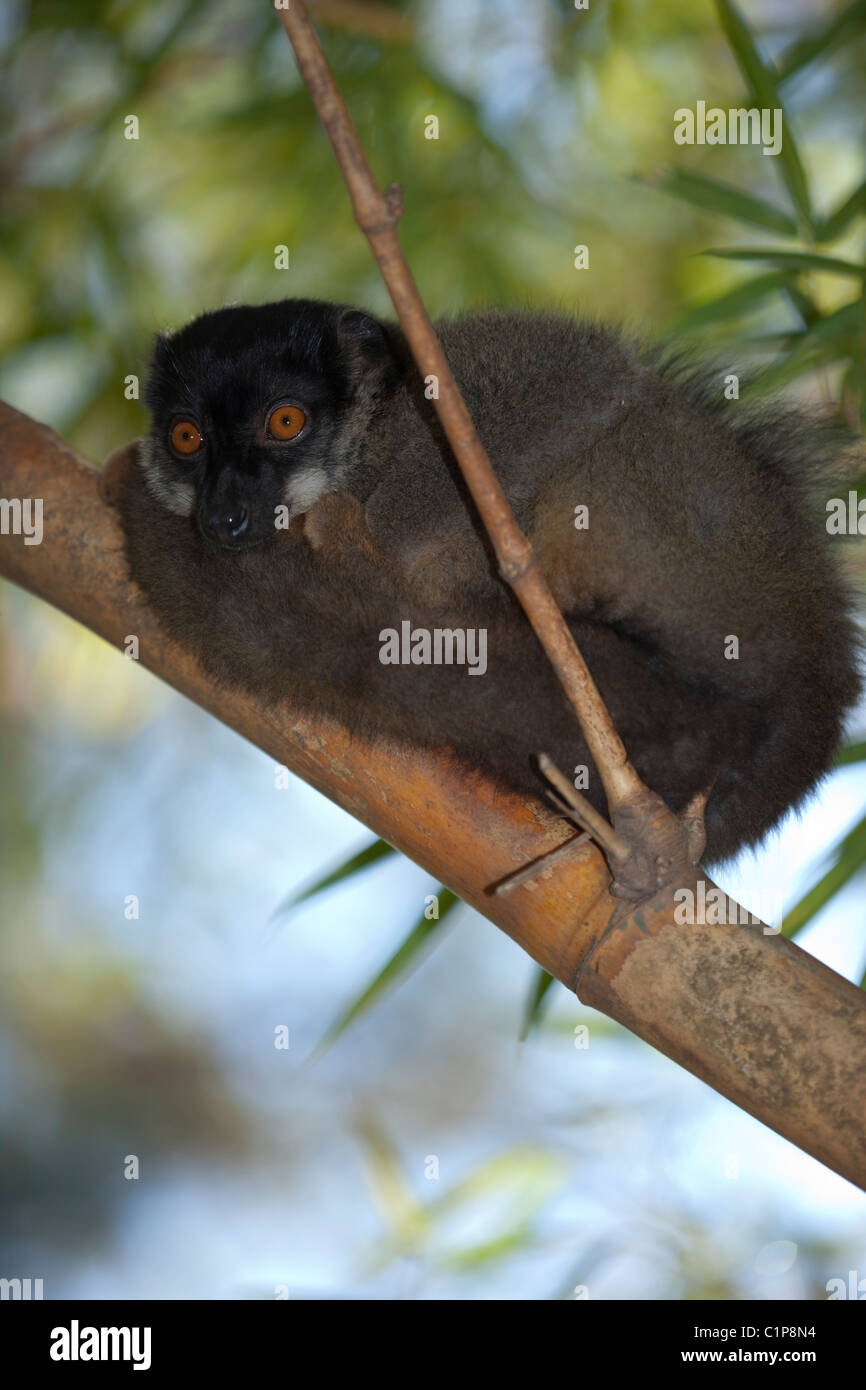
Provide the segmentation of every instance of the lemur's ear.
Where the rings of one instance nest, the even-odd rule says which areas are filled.
[[[160,330],[154,335],[153,346],[153,355],[156,356],[164,352],[174,335],[171,330]]]
[[[377,319],[359,310],[347,309],[342,311],[337,322],[338,339],[346,358],[349,378],[355,388],[359,390],[375,389],[387,383],[397,368],[386,329]]]

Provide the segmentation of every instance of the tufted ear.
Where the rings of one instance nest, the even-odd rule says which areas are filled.
[[[170,344],[174,334],[172,330],[160,330],[155,335],[153,340],[152,353],[153,358],[157,359],[166,355]]]
[[[347,368],[347,373],[352,389],[364,393],[384,388],[396,373],[396,363],[387,330],[378,320],[362,311],[350,308],[342,311],[337,322],[337,335]]]

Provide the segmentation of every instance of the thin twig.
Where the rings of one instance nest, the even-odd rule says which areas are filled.
[[[502,896],[509,894],[515,889],[541,877],[543,873],[569,859],[592,839],[586,831],[573,837],[546,854],[537,858],[519,870],[510,874],[493,886],[492,891],[496,894]]]
[[[554,789],[558,803],[563,807],[564,813],[590,835],[603,850],[611,863],[623,862],[629,856],[629,847],[622,838],[604,819],[584,796],[574,788],[549,756],[542,752],[538,757],[539,769]]]
[[[616,807],[646,790],[628,757],[600,694],[520,528],[478,436],[401,249],[395,226],[402,210],[402,190],[391,184],[384,196],[375,179],[348,112],[301,0],[291,0],[290,8],[276,11],[294,49],[298,65],[329,139],[348,188],[356,221],[368,239],[421,375],[437,377],[439,395],[433,402],[450,444],[489,535],[502,576],[516,594],[571,703],[604,786],[611,815]]]

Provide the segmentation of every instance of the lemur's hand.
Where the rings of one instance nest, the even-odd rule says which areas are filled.
[[[372,539],[362,505],[355,496],[347,492],[332,492],[324,495],[315,502],[303,516],[304,535],[312,549],[325,559],[344,560],[360,555],[374,562],[381,562],[381,556]]]

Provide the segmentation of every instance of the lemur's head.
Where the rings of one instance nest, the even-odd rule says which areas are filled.
[[[139,454],[150,491],[170,511],[194,518],[205,538],[225,548],[241,550],[272,537],[278,524],[307,510],[323,494],[351,484],[360,441],[384,395],[395,386],[399,374],[390,330],[362,311],[323,302],[298,299],[263,305],[230,307],[202,315],[176,333],[157,337],[145,399],[152,416],[151,431]]]

